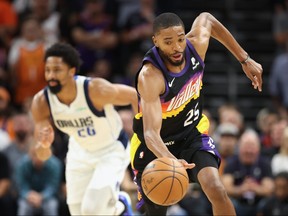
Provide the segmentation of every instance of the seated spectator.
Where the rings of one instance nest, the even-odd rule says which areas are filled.
[[[278,153],[280,149],[283,137],[284,130],[288,125],[288,124],[287,120],[283,119],[280,119],[279,121],[274,124],[273,125],[271,129],[271,141],[272,145],[270,147],[264,148],[262,149],[261,154],[264,156],[268,157],[270,161],[271,161],[274,155]]]
[[[288,172],[288,128],[287,126],[284,130],[282,137],[280,149],[278,154],[277,152],[272,158],[271,165],[273,175],[277,175],[279,173],[284,171]]]
[[[256,118],[257,124],[258,133],[260,138],[261,146],[261,151],[272,146],[272,141],[271,134],[273,125],[279,121],[280,119],[279,113],[274,110],[275,109],[266,108],[262,108],[258,113]]]
[[[9,163],[7,158],[0,150],[0,205],[1,215],[13,215],[15,214],[14,210],[15,208],[13,205],[13,201],[12,203],[9,195],[9,191],[11,180],[10,181]]]
[[[30,145],[29,154],[22,158],[19,162],[15,172],[16,178],[17,188],[19,192],[18,209],[18,215],[45,215],[54,216],[58,215],[58,210],[59,204],[58,195],[60,187],[62,170],[61,163],[55,156],[51,155],[51,151],[46,154],[45,148],[40,151],[34,145]]]
[[[240,136],[245,129],[244,121],[244,117],[236,105],[228,103],[220,106],[218,110],[218,114],[219,120],[218,119],[219,124],[224,123],[231,123],[237,126],[239,131],[239,134]]]
[[[9,139],[6,141],[12,140],[15,138],[15,134],[14,130],[13,121],[11,117],[13,113],[11,112],[12,108],[11,103],[11,96],[7,88],[3,86],[0,86],[0,129],[2,129],[2,131],[7,132],[8,136]],[[2,142],[0,145],[4,147],[0,149],[2,149],[8,145],[4,145],[4,141],[2,138]]]
[[[238,147],[237,144],[238,140],[239,132],[238,128],[233,124],[229,123],[222,123],[216,128],[216,132],[218,136],[217,143],[216,147],[221,156],[221,163],[219,169],[219,174],[222,175],[224,171],[227,161],[228,158],[234,156],[237,152]]]
[[[280,172],[274,177],[275,187],[273,195],[270,196],[262,202],[262,204],[258,210],[258,212],[257,216],[281,216],[288,215],[288,172]]]
[[[239,140],[239,150],[238,155],[228,159],[226,165],[224,172],[222,176],[223,183],[235,207],[237,215],[247,215],[251,216],[256,215],[256,211],[258,204],[262,199],[267,197],[272,194],[274,185],[272,175],[270,163],[267,159],[262,157],[260,154],[260,141],[257,133],[254,130],[251,129],[244,131]]]

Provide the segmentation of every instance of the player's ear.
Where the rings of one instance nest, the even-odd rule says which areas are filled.
[[[73,67],[69,69],[69,73],[72,77],[73,76],[76,74],[76,69],[77,68]]]
[[[158,47],[158,45],[157,40],[155,36],[152,36],[152,39],[155,46]]]

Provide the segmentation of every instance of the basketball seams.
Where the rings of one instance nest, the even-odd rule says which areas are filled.
[[[173,167],[173,172],[172,181],[170,185],[170,189],[168,193],[166,198],[163,203],[166,203],[168,199],[169,198],[174,184],[175,172],[175,164],[173,160],[172,159]],[[182,185],[181,186],[182,188]]]
[[[173,178],[173,176],[168,176],[162,179],[156,184],[148,191],[147,190],[147,194],[145,195],[149,195],[149,193],[153,191],[153,190],[159,186],[159,184],[164,183],[162,182],[170,178]]]

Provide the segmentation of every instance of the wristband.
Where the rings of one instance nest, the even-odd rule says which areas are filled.
[[[249,54],[247,54],[247,58],[239,63],[243,64],[246,64],[247,62],[250,58]]]

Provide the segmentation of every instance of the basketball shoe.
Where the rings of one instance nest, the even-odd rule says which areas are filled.
[[[125,208],[121,214],[119,215],[124,216],[133,216],[133,212],[131,204],[131,199],[127,192],[121,191],[119,193],[119,201],[124,204]]]

